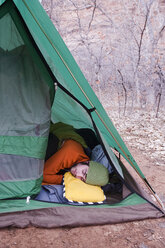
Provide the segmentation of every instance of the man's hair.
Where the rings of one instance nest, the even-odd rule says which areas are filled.
[[[73,167],[79,164],[88,165],[89,167],[89,161],[85,161],[83,162],[79,162],[73,165],[72,167]]]

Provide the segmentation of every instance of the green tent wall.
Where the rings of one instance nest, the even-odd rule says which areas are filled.
[[[0,169],[1,173],[0,180],[0,227],[12,225],[24,227],[30,224],[49,227],[58,226],[69,226],[114,223],[131,220],[164,216],[164,212],[160,202],[124,143],[75,61],[59,34],[40,4],[37,0],[30,1],[26,0],[0,0],[0,90],[1,97],[0,108],[1,121],[0,126]],[[27,201],[26,197],[37,194],[41,188],[42,173],[49,131],[50,118],[53,122],[61,121],[72,125],[76,128],[90,128],[97,133],[109,159],[113,164],[116,171],[121,179],[126,185],[129,192],[119,203],[96,206],[89,206],[79,207],[34,201],[34,200]],[[151,197],[141,190],[124,166],[113,153],[115,149],[135,170],[147,186],[158,202],[152,201]]]

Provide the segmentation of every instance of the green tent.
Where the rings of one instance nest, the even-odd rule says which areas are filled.
[[[164,216],[163,205],[151,187],[119,135],[105,111],[54,26],[38,1],[20,0],[0,0],[0,114],[1,118],[0,125],[0,227],[11,226],[25,227],[30,224],[45,227],[88,225],[112,223],[148,218],[152,218]],[[36,195],[41,189],[44,161],[49,135],[50,120],[56,123],[60,121],[72,125],[76,128],[88,128],[94,131],[99,139],[106,153],[107,158],[111,161],[120,180],[124,183],[122,197],[118,202],[106,204],[89,206],[75,206],[36,201],[32,199],[28,200],[30,196]],[[128,168],[123,165],[119,158],[123,158],[129,166],[133,168],[146,186],[147,191],[143,190],[138,183],[131,175]],[[155,197],[154,201],[151,195]]]

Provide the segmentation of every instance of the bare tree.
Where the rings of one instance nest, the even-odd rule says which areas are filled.
[[[164,87],[165,89],[165,77],[162,71],[162,69],[159,64],[157,64],[155,72],[158,76],[159,80],[158,86],[158,90],[156,96],[157,107],[156,108],[156,118],[158,118],[158,114],[160,107],[161,100],[162,96],[162,91]]]
[[[123,109],[123,114],[127,114],[127,110],[134,110],[135,108],[144,109],[154,109],[155,103],[157,104],[156,115],[163,110],[163,106],[165,102],[164,97],[165,93],[164,88],[164,50],[163,41],[165,38],[165,19],[164,10],[162,6],[162,2],[155,0],[130,0],[126,1],[121,0],[117,1],[95,0],[42,0],[42,3],[76,60],[92,87],[97,90],[101,91],[105,94],[111,94],[111,98],[113,103],[113,108],[117,99],[120,106],[120,111]]]

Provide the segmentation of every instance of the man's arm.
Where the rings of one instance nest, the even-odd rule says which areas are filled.
[[[57,175],[53,174],[55,175],[44,174],[43,177],[43,184],[42,182],[43,185],[48,184],[61,184],[62,183],[63,175]]]

